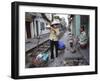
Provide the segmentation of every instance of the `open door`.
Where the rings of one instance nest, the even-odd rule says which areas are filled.
[[[31,38],[31,31],[30,26],[30,22],[27,22],[26,20],[26,24],[25,22],[26,26],[27,38]]]

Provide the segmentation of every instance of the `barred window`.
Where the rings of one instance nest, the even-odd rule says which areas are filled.
[[[40,22],[41,30],[44,30],[45,28],[44,22]]]

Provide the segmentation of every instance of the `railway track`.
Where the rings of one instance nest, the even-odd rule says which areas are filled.
[[[41,53],[46,52],[48,51],[50,47],[49,40],[46,41],[40,44],[34,48],[30,50],[26,53],[25,60],[26,65],[25,63],[26,68],[31,66],[31,64],[33,68],[34,67],[32,63],[32,58],[36,56]]]
[[[42,43],[33,48],[26,52],[26,56],[29,55],[39,55],[37,54],[42,53],[48,51],[50,47],[49,40],[48,40],[46,41],[45,41]]]

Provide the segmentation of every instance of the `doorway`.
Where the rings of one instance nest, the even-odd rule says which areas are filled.
[[[31,31],[30,26],[30,22],[27,22],[26,20],[25,26],[26,24],[26,28],[27,38],[31,38]]]

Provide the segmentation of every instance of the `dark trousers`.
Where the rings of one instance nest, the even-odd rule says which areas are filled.
[[[54,59],[54,53],[56,56],[57,58],[58,56],[58,41],[54,41],[50,40],[50,47],[51,55],[51,59]],[[54,47],[55,49],[55,53],[54,52]]]

